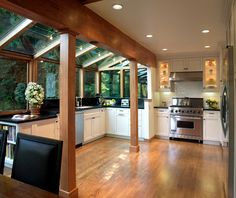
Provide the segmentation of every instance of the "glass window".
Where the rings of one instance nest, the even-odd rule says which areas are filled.
[[[82,69],[76,68],[76,94],[74,95],[81,97],[80,92],[80,70]]]
[[[59,64],[51,63],[52,62],[47,62],[43,61],[45,62],[39,62],[38,65],[38,83],[42,85],[45,91],[45,99],[55,99],[59,98]]]
[[[95,78],[96,72],[94,71],[84,71],[84,97],[95,97],[96,92],[95,89]]]
[[[36,24],[24,33],[14,40],[7,45],[4,49],[11,51],[33,55],[37,53],[40,50],[46,47],[51,43],[56,40],[59,39],[59,33],[54,29],[50,27],[42,25],[43,24]]]
[[[147,98],[147,69],[145,68],[139,68],[138,71],[138,98]],[[130,70],[125,70],[124,73],[124,97],[130,97]]]
[[[0,8],[0,22],[1,20],[0,27],[0,39],[2,38],[9,32],[14,28],[21,22],[25,19],[24,17],[17,15],[12,12],[9,11],[2,8]]]
[[[26,108],[25,93],[26,86],[27,82],[27,62],[19,60],[11,59],[0,57],[0,70],[1,68],[0,77],[0,88],[1,92],[0,97],[0,111],[17,110]]]
[[[124,70],[124,97],[130,97],[130,70]]]
[[[51,50],[47,53],[42,56],[44,58],[54,60],[59,62],[60,60],[60,47],[56,47],[58,48],[55,48]]]
[[[116,70],[118,71],[105,71],[101,72],[101,93],[103,96],[104,97],[120,97],[120,71]]]

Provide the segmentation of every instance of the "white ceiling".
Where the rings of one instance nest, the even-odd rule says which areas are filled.
[[[154,53],[159,57],[173,56],[178,55],[200,53],[214,53],[218,51],[219,43],[223,43],[225,40],[224,0],[104,0],[99,2],[88,4],[87,7],[91,9],[105,19],[135,40]],[[123,9],[118,11],[111,8],[114,3],[120,3],[123,5]],[[200,32],[204,29],[209,29],[211,33],[205,34]],[[146,38],[145,34],[153,34],[153,38]],[[203,47],[210,44],[211,48],[207,49]],[[163,48],[168,48],[166,52],[162,51]]]

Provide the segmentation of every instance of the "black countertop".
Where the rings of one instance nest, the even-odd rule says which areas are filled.
[[[0,119],[1,122],[7,122],[17,124],[29,122],[38,121],[52,118],[56,118],[58,116],[55,114],[42,114],[37,117],[25,120],[16,120],[12,119],[12,116],[14,115],[8,116],[10,115],[6,116],[1,116]]]
[[[204,108],[204,111],[220,111],[220,109],[214,109]]]
[[[158,106],[154,106],[154,108],[164,109],[168,109],[169,107]]]
[[[116,106],[89,106],[84,108],[82,107],[83,108],[77,107],[74,109],[77,111],[81,111],[94,109],[103,108],[121,108],[128,109],[131,107],[123,107],[119,105],[114,105]],[[138,109],[144,109],[144,107],[138,107]]]

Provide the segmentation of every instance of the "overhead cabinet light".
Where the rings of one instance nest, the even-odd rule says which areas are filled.
[[[120,10],[124,7],[120,4],[115,4],[112,6],[114,10]]]
[[[211,48],[210,47],[209,45],[207,45],[203,47],[207,48]]]
[[[154,36],[150,34],[149,34],[145,36],[148,38],[152,38]]]
[[[169,50],[166,48],[161,49],[164,51],[165,51]]]
[[[204,33],[206,33],[204,34],[211,32],[207,29],[203,30],[200,32]]]

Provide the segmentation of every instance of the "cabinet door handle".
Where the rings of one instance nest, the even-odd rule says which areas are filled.
[[[124,114],[118,114],[118,116],[124,116]]]
[[[214,115],[216,113],[210,113],[208,114]]]

